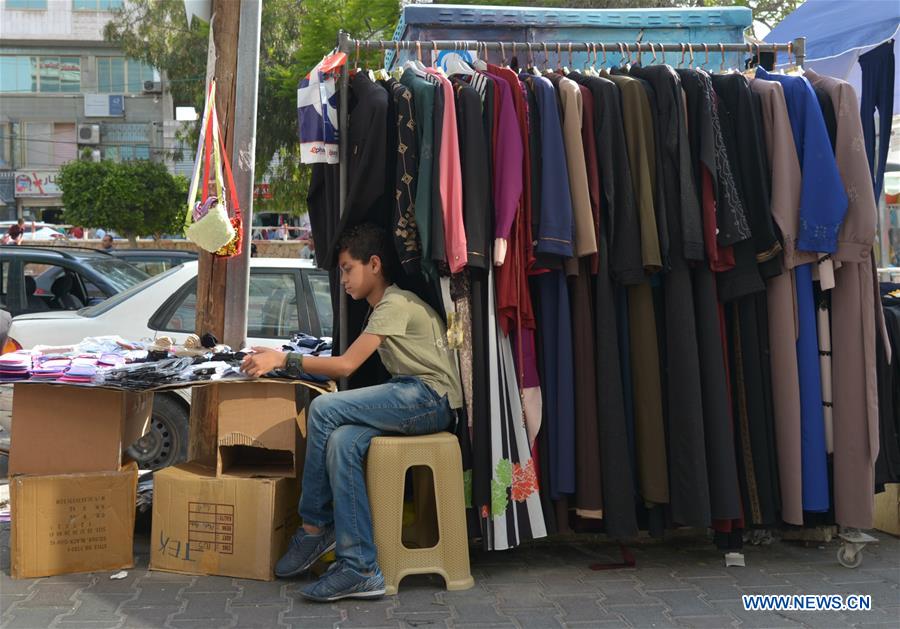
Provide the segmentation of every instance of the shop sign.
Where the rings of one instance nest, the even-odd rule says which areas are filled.
[[[30,170],[26,171],[16,171],[15,180],[15,197],[54,197],[61,196],[62,192],[56,182],[58,171],[54,170],[49,171],[43,170]]]
[[[254,185],[254,200],[271,200],[273,197],[268,183],[262,183]]]

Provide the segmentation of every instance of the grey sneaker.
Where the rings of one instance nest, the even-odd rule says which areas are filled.
[[[319,580],[300,591],[303,597],[316,602],[330,602],[346,598],[359,598],[369,599],[382,597],[385,593],[385,583],[383,575],[380,570],[376,567],[372,575],[364,575],[345,565],[342,561],[337,560]]]
[[[318,535],[309,534],[301,527],[296,531],[291,540],[289,548],[283,557],[276,563],[275,574],[279,577],[291,577],[305,572],[323,556],[327,553],[335,549],[335,534],[333,526],[324,528]]]

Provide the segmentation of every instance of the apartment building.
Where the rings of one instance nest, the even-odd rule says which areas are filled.
[[[59,167],[88,149],[95,159],[125,160],[140,159],[166,160],[176,126],[171,97],[158,70],[126,57],[112,45],[104,41],[103,28],[124,0],[0,0],[0,218],[7,220],[20,216],[55,222],[62,209],[61,192],[55,183]]]

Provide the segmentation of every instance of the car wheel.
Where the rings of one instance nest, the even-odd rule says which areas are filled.
[[[154,398],[150,428],[146,434],[128,449],[128,453],[138,464],[141,469],[160,469],[186,460],[188,447],[189,411],[185,406],[171,396],[164,394],[155,394]]]

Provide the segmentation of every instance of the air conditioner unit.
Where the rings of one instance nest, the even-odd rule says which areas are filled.
[[[162,93],[162,85],[160,81],[146,80],[143,84],[143,93],[160,94]]]
[[[80,124],[77,129],[78,133],[78,144],[100,144],[100,125],[96,124]]]

